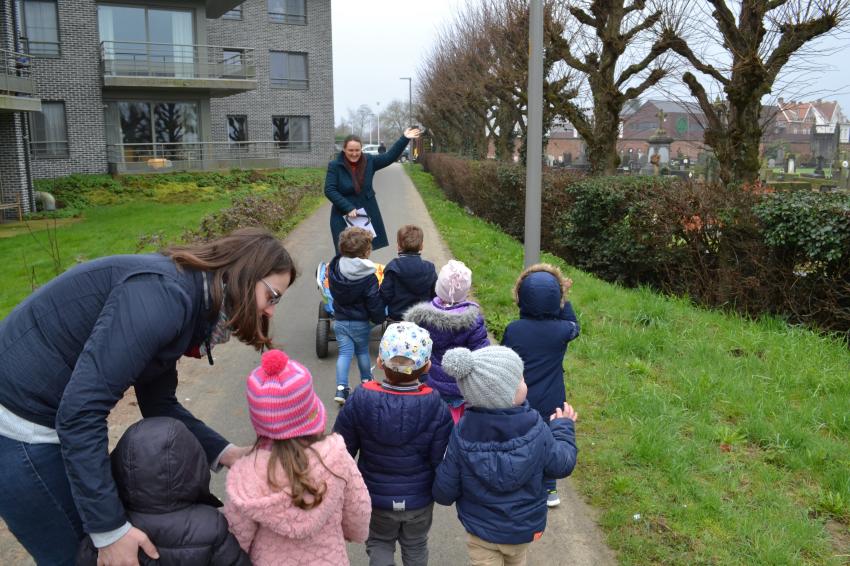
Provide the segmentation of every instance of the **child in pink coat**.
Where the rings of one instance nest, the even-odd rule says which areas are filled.
[[[279,350],[271,350],[262,356],[262,365],[249,375],[246,388],[250,416],[258,437],[253,451],[236,462],[228,473],[226,484],[228,499],[224,509],[231,531],[254,565],[285,565],[334,566],[349,564],[345,541],[364,542],[368,536],[372,501],[363,480],[341,437],[335,434],[325,435],[326,412],[323,405],[313,390],[311,375],[306,368]]]

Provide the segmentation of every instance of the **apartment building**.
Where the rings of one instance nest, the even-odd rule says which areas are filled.
[[[333,101],[330,0],[121,0],[3,0],[3,56],[6,63],[0,67],[0,185],[5,203],[19,199],[29,210],[31,197],[30,179],[50,178],[75,173],[124,173],[247,167],[307,166],[324,164],[333,152]]]

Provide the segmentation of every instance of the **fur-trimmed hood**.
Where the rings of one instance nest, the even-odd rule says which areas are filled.
[[[561,298],[559,307],[563,307],[568,298],[569,287],[567,283],[567,279],[558,267],[547,263],[538,263],[528,267],[521,273],[516,282],[513,291],[514,302],[519,306],[520,304],[520,290],[525,279],[531,274],[539,272],[545,272],[554,276],[560,285]]]
[[[481,314],[479,306],[475,303],[467,301],[450,306],[439,306],[433,301],[416,304],[409,309],[403,315],[405,320],[424,327],[436,329],[441,331],[458,332],[470,329],[476,324]]]

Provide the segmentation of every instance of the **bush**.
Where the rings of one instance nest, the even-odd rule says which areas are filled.
[[[687,296],[700,304],[736,310],[747,315],[775,314],[792,321],[850,334],[850,195],[837,193],[820,194],[805,190],[776,191],[778,182],[767,188],[694,184],[671,178],[634,176],[588,177],[568,171],[547,169],[543,178],[542,247],[575,265],[607,280],[631,286],[648,285],[665,292]],[[515,238],[522,239],[524,227],[525,171],[521,166],[491,162],[477,162],[442,154],[425,154],[423,163],[449,198],[496,225]]]

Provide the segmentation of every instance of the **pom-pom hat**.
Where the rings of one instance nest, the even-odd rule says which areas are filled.
[[[286,439],[317,434],[324,432],[326,423],[326,413],[325,408],[313,389],[311,373],[303,365],[291,359],[281,350],[271,350],[263,354],[261,365],[249,374],[246,385],[246,394],[250,418],[257,435],[271,439]]]
[[[491,346],[473,351],[463,348],[455,348],[447,351],[442,358],[442,369],[456,379],[458,387],[466,402],[469,406],[495,409],[511,407],[523,376],[524,365],[519,355],[509,348],[501,346]]]

